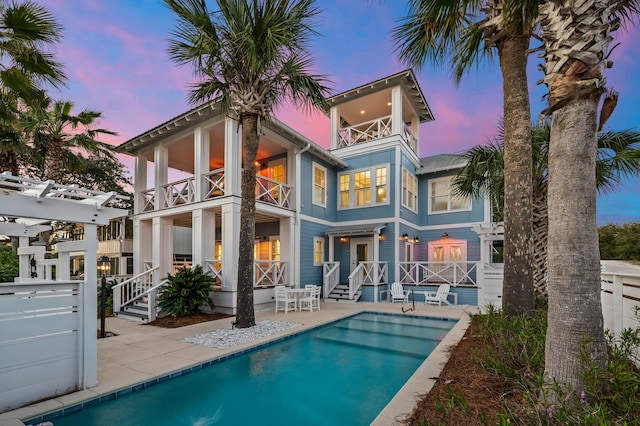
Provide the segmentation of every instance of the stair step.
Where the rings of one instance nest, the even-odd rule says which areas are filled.
[[[148,322],[148,317],[147,315],[129,311],[122,311],[115,314],[118,318],[130,320],[144,323]]]

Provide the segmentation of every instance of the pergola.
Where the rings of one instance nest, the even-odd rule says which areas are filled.
[[[50,181],[40,181],[14,176],[7,172],[0,174],[0,217],[5,218],[0,224],[0,234],[19,238],[20,273],[15,283],[0,283],[0,315],[4,324],[0,326],[0,358],[10,374],[16,374],[9,381],[12,387],[6,390],[0,386],[0,412],[40,399],[57,395],[65,389],[86,389],[97,384],[97,253],[98,248],[97,225],[109,225],[109,220],[128,215],[127,210],[108,206],[113,203],[127,198],[114,192],[106,193],[75,186],[66,186]],[[56,245],[57,259],[45,259],[45,247],[29,245],[29,238],[52,228],[48,224],[53,221],[81,224],[85,227],[84,240],[61,242]],[[70,281],[70,252],[84,252],[85,262],[84,281]],[[50,273],[52,264],[56,268],[55,281]]]

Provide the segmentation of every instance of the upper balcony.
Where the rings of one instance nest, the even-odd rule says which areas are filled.
[[[370,142],[395,135],[402,139],[412,151],[419,155],[419,134],[420,124],[434,119],[432,114],[416,81],[415,76],[410,69],[402,72],[339,94],[329,98],[332,133],[331,148],[335,150],[354,146],[363,143]]]

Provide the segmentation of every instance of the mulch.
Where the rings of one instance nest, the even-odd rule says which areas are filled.
[[[146,325],[150,325],[165,328],[177,328],[190,325],[228,318],[233,318],[233,315],[218,313],[199,313],[191,315],[174,317],[170,315],[154,320]]]

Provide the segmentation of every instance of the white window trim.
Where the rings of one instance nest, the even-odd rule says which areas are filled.
[[[317,237],[317,236],[313,238],[313,251],[312,249],[313,257],[313,265],[316,266],[323,266],[323,262],[325,262],[325,238],[323,237]],[[321,242],[322,246],[322,259],[319,263],[317,262],[316,261],[316,244],[317,242]]]
[[[337,210],[343,210],[365,208],[389,205],[391,197],[390,194],[390,164],[386,163],[364,168],[355,169],[339,173],[337,176]],[[371,203],[361,206],[355,205],[355,173],[370,171],[370,197]],[[374,201],[377,199],[376,170],[380,168],[386,168],[386,185],[387,201],[379,203]],[[343,208],[341,205],[340,177],[344,175],[349,175],[349,206]]]
[[[402,167],[401,180],[402,191],[401,194],[401,200],[402,206],[406,208],[415,213],[419,212],[418,211],[418,180],[416,176],[404,167]],[[414,208],[410,207],[409,204],[405,203],[404,196],[405,191],[403,175],[406,171],[408,178],[413,179],[414,185],[414,191],[413,195],[414,201]]]
[[[327,199],[328,195],[327,190],[328,176],[326,167],[323,166],[315,162],[312,162],[312,202],[313,204],[321,207],[326,208]],[[321,203],[316,200],[316,194],[315,187],[316,189],[315,178],[315,170],[320,168],[324,173],[324,203]]]
[[[432,199],[431,192],[432,184],[438,182],[447,181],[449,182],[448,199],[448,207],[450,207],[451,197],[451,182],[453,178],[451,175],[446,177],[437,178],[433,179],[429,179],[427,183],[428,210],[428,214],[445,214],[449,213],[471,211],[472,209],[472,200],[469,198],[467,198],[468,202],[468,208],[458,209],[453,210],[449,208],[443,211],[432,211]]]

